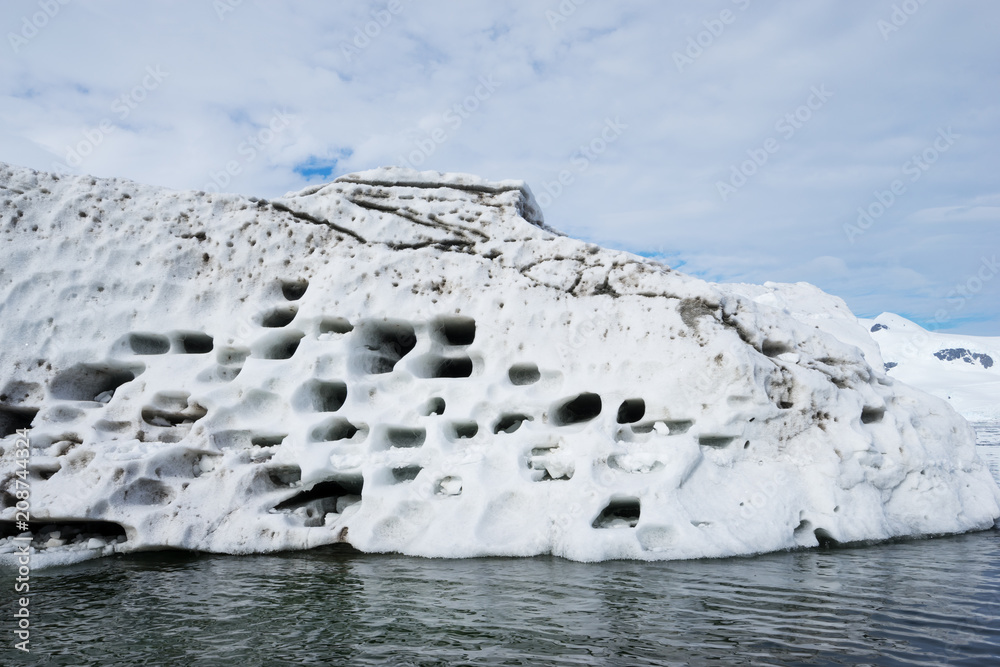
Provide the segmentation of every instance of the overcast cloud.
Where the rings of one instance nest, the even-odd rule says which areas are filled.
[[[548,223],[576,237],[650,256],[707,279],[723,281],[808,281],[844,298],[860,317],[895,311],[932,328],[1000,336],[1000,4],[987,0],[637,1],[551,0],[312,2],[24,0],[0,4],[0,160],[33,168],[122,177],[169,187],[275,196],[352,171],[393,164],[526,180],[540,200]]]

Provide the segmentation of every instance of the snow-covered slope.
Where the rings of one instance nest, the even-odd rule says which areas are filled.
[[[728,284],[723,287],[754,300],[757,304],[771,307],[805,324],[830,334],[842,341],[859,348],[868,364],[875,368],[883,367],[883,361],[878,343],[874,341],[867,327],[858,320],[841,298],[831,295],[808,283],[781,283],[767,282],[762,285],[744,284]]]
[[[528,187],[519,182],[391,169],[356,174],[271,201],[159,189],[124,181],[56,176],[0,165],[0,226],[5,252],[0,269],[0,450],[0,519],[6,534],[16,533],[17,428],[30,428],[30,500],[36,546],[53,559],[162,547],[243,553],[347,542],[360,549],[432,556],[556,554],[579,560],[684,558],[744,554],[802,546],[989,528],[1000,514],[1000,491],[975,452],[973,431],[945,402],[895,381],[858,349],[826,331],[854,331],[828,317],[792,317],[764,290],[707,284],[645,259],[560,236],[545,227]]]
[[[874,367],[882,366],[890,376],[948,401],[961,414],[971,421],[1000,420],[1000,337],[987,337],[933,333],[898,315],[886,312],[873,320],[856,318],[841,298],[827,294],[809,283],[767,283],[763,285],[735,284],[722,286],[754,300],[757,304],[769,306],[804,323],[818,328],[860,349],[868,363]]]
[[[862,321],[880,347],[890,376],[947,400],[962,414],[971,420],[1000,420],[1000,337],[983,337],[929,332],[912,321],[891,313],[884,313],[875,319]]]

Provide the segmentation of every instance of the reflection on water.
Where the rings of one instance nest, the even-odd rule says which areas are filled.
[[[1000,531],[847,549],[801,551],[735,559],[655,563],[621,561],[587,565],[554,558],[441,560],[359,554],[337,547],[302,553],[237,558],[186,554],[151,554],[94,561],[33,575],[33,664],[73,665],[198,664],[280,665],[411,664],[798,664],[994,664],[1000,657]],[[982,449],[992,463],[1000,459],[1000,439]],[[5,639],[0,663],[20,661]],[[14,608],[4,600],[3,618]]]

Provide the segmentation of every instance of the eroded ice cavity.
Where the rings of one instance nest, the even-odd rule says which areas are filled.
[[[645,259],[560,236],[547,228],[523,183],[390,169],[355,174],[271,201],[165,190],[124,181],[54,176],[2,165],[0,172],[0,219],[4,256],[0,271],[2,375],[0,385],[2,525],[9,536],[14,528],[15,428],[29,427],[31,504],[39,549],[100,553],[169,547],[236,553],[305,548],[343,540],[362,550],[436,556],[555,554],[579,560],[691,558],[989,528],[1000,514],[997,486],[975,454],[972,429],[943,402],[902,384],[808,318],[794,317],[763,291],[709,284]]]

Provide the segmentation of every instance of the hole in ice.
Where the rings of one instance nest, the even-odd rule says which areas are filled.
[[[46,449],[53,446],[54,451],[48,453],[49,455],[62,456],[68,453],[75,447],[83,442],[82,438],[79,434],[73,433],[63,433],[56,435],[49,434],[47,435],[31,436],[32,446],[38,449]]]
[[[426,431],[422,428],[392,427],[388,427],[385,431],[385,445],[389,448],[415,448],[423,446],[426,438]]]
[[[885,408],[873,407],[864,407],[861,414],[861,420],[863,424],[879,423],[883,420],[885,413]]]
[[[537,365],[530,363],[524,363],[520,364],[515,364],[511,366],[508,372],[508,378],[513,385],[520,386],[529,385],[538,382],[541,376]]]
[[[695,421],[689,420],[653,420],[644,422],[632,424],[630,427],[633,433],[638,434],[650,433],[654,430],[656,423],[662,423],[666,427],[668,435],[677,435],[686,433],[693,425]]]
[[[345,419],[339,417],[335,417],[325,421],[314,427],[311,433],[311,439],[316,442],[332,442],[342,440],[353,440],[360,432],[362,435],[362,440],[367,433],[367,427],[363,426],[356,426]]]
[[[507,433],[513,433],[519,429],[524,421],[532,421],[533,417],[519,413],[510,413],[501,415],[493,427],[493,433],[498,434],[502,432]]]
[[[383,321],[367,321],[359,324],[358,329],[359,336],[355,337],[361,347],[355,348],[354,367],[359,372],[369,374],[381,374],[391,372],[398,361],[412,350],[416,344],[416,338],[413,327],[407,322],[396,320],[387,320]]]
[[[263,359],[278,360],[290,359],[298,348],[304,334],[299,331],[278,332],[272,333],[258,340],[254,345],[253,355]]]
[[[319,324],[319,334],[345,334],[350,332],[355,328],[347,319],[339,317],[323,318]]]
[[[600,414],[602,407],[602,402],[600,396],[594,393],[585,392],[558,405],[553,412],[553,423],[558,426],[568,425],[590,421]]]
[[[47,415],[48,421],[59,423],[72,422],[85,416],[86,413],[82,410],[77,408],[64,405],[60,405],[52,409]],[[0,406],[0,411],[3,411],[3,406]]]
[[[475,322],[472,318],[459,316],[437,318],[432,325],[435,337],[445,344],[453,346],[462,346],[471,344],[475,340],[476,328]]]
[[[152,403],[162,409],[178,410],[183,410],[188,407],[189,403],[190,394],[186,392],[159,392],[153,396]]]
[[[263,448],[273,447],[281,445],[284,440],[287,436],[287,434],[258,434],[250,438],[251,445]]]
[[[88,543],[94,539],[104,542],[100,547],[115,543],[121,543],[126,541],[126,529],[121,525],[112,521],[60,519],[47,519],[42,521],[36,520],[29,521],[29,528],[34,538],[46,541],[54,538],[59,539],[67,543],[75,543],[79,542]],[[16,521],[0,521],[0,537],[13,537],[25,532],[18,528]],[[93,548],[99,548],[96,544]]]
[[[792,402],[788,401],[779,401],[777,406],[781,409],[790,409],[795,406]]]
[[[297,466],[277,466],[267,470],[268,479],[276,486],[285,487],[289,487],[297,483],[301,480],[301,469]]]
[[[153,405],[144,407],[141,412],[142,420],[151,426],[170,427],[177,425],[193,423],[207,414],[207,410],[196,402],[190,401],[190,394],[183,392],[161,392],[153,396]]]
[[[298,411],[325,412],[335,412],[343,406],[347,397],[347,385],[342,382],[327,382],[313,379],[302,385],[294,394],[292,400],[293,407]]]
[[[94,423],[94,427],[97,431],[109,433],[121,433],[131,428],[132,423],[127,421],[100,420]]]
[[[7,383],[0,392],[0,403],[15,405],[21,405],[30,399],[40,399],[42,396],[41,385],[37,383],[12,380]]]
[[[140,478],[122,490],[120,496],[120,503],[127,505],[160,505],[169,503],[172,496],[172,490],[161,481],[147,478]]]
[[[165,336],[153,333],[145,333],[135,332],[128,335],[128,344],[133,353],[140,355],[155,355],[166,354],[170,349],[170,340]]]
[[[415,369],[415,374],[421,378],[460,378],[471,377],[473,370],[473,363],[470,357],[441,357],[434,355],[427,355],[421,358]]]
[[[218,350],[216,357],[218,363],[225,366],[242,365],[250,354],[250,349],[239,347],[225,347]]]
[[[9,436],[22,429],[29,429],[34,418],[38,411],[38,408],[13,407],[15,406],[0,405],[0,438]]]
[[[462,481],[461,477],[455,476],[446,476],[437,481],[435,485],[435,494],[439,495],[450,496],[460,495],[462,491]]]
[[[699,445],[714,448],[723,448],[729,445],[735,438],[730,436],[708,435],[699,435],[698,438]]]
[[[261,317],[261,326],[269,328],[280,328],[288,325],[293,321],[297,313],[297,308],[293,306],[281,307],[273,309],[265,313]]]
[[[592,523],[592,527],[596,529],[617,528],[634,528],[638,523],[640,516],[640,503],[638,498],[629,497],[612,498],[606,506]]]
[[[214,343],[212,337],[202,332],[180,332],[176,334],[177,344],[181,353],[186,354],[205,354],[212,351]]]
[[[558,444],[532,448],[527,459],[527,465],[531,472],[532,481],[538,482],[556,480],[570,480],[575,472],[575,467],[573,461],[562,455],[562,451]]]
[[[288,281],[281,281],[281,290],[284,298],[289,301],[296,301],[301,299],[304,295],[309,285],[308,281],[301,279],[302,280]]]
[[[670,431],[670,435],[678,435],[682,433],[687,433],[690,428],[694,426],[694,422],[689,420],[684,419],[679,421],[664,421],[664,423]]]
[[[16,404],[22,404],[34,395],[41,399],[41,390],[42,386],[36,382],[22,382],[18,380],[12,380],[4,385],[2,390],[0,390],[0,402]]]
[[[768,339],[764,339],[761,350],[764,355],[770,357],[776,357],[781,354],[792,352],[794,349],[785,343]]]
[[[479,427],[477,423],[473,421],[468,421],[466,422],[455,422],[450,425],[450,434],[452,440],[473,438],[478,433]]]
[[[617,423],[624,424],[638,422],[645,415],[645,404],[643,399],[627,399],[620,405],[617,416]]]
[[[274,509],[300,517],[306,525],[311,527],[322,526],[327,513],[341,513],[349,506],[360,502],[364,479],[358,476],[322,481],[276,505]]]
[[[425,416],[436,415],[440,415],[444,413],[446,404],[443,398],[439,397],[433,397],[427,401],[422,410],[422,414]]]
[[[415,479],[422,469],[420,466],[412,465],[410,466],[400,467],[392,469],[392,477],[395,483],[399,483],[411,481]]]
[[[830,532],[822,528],[815,529],[814,534],[818,542],[820,547],[825,548],[837,547],[839,545],[839,541],[834,538]]]
[[[99,396],[108,398],[122,385],[133,380],[143,369],[139,367],[129,367],[104,364],[78,364],[54,376],[50,386],[50,392],[53,398],[65,400],[97,401]]]
[[[57,460],[50,460],[48,461],[39,461],[33,462],[29,468],[30,472],[36,475],[42,480],[48,480],[61,469],[61,463]]]

